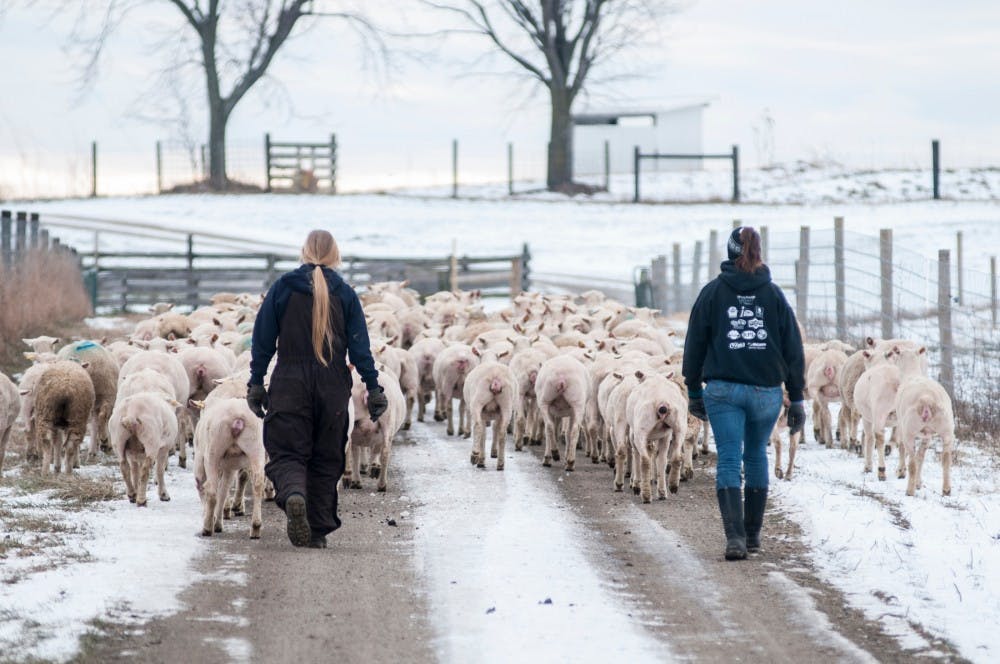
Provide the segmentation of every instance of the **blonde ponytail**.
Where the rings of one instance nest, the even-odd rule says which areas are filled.
[[[322,266],[335,267],[340,263],[339,249],[333,237],[328,231],[314,230],[308,236],[302,251],[302,262],[315,266],[312,272],[313,300],[311,335],[313,348],[316,359],[324,366],[328,366],[325,352],[333,346],[333,332],[330,319],[330,301],[329,288],[322,270]]]

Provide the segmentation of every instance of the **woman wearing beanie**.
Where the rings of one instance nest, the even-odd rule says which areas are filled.
[[[293,545],[326,548],[326,535],[342,525],[337,513],[337,484],[344,471],[352,380],[346,360],[347,355],[368,387],[367,405],[373,422],[386,410],[387,400],[378,381],[362,306],[354,290],[332,269],[340,263],[339,248],[330,232],[316,229],[309,234],[301,252],[302,266],[281,276],[270,289],[261,306],[253,329],[251,371],[247,400],[252,411],[264,420],[264,444],[269,457],[265,472],[275,485],[277,505],[286,512],[288,537]],[[276,351],[278,359],[266,392],[262,380]]]
[[[683,373],[689,396],[691,414],[710,422],[717,446],[717,496],[727,542],[725,552],[726,560],[745,559],[748,551],[758,551],[768,488],[768,468],[766,445],[783,403],[781,383],[785,384],[791,403],[787,421],[793,434],[804,427],[803,391],[805,383],[803,346],[795,316],[780,287],[772,282],[769,269],[762,261],[761,236],[750,226],[733,230],[727,244],[728,260],[721,264],[721,274],[703,288],[692,309],[684,348]],[[741,461],[745,473],[746,487],[741,493]]]

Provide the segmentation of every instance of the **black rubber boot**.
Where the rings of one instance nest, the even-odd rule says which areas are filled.
[[[323,549],[327,548],[327,541],[325,535],[318,535],[314,533],[309,538],[308,548],[312,548]]]
[[[292,545],[298,547],[303,547],[309,544],[311,537],[311,531],[306,514],[306,502],[303,494],[293,493],[285,502],[285,509],[287,520],[286,532]]]
[[[747,556],[746,536],[744,526],[742,490],[738,487],[732,487],[717,490],[718,501],[726,538],[725,560],[744,560]]]
[[[749,488],[745,488],[744,519],[746,539],[746,548],[748,552],[756,552],[760,550],[760,535],[768,492],[767,488]]]

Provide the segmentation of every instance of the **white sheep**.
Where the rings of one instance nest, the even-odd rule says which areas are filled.
[[[377,490],[383,492],[387,490],[390,457],[393,437],[401,428],[405,414],[405,400],[396,378],[382,366],[376,365],[379,370],[379,385],[383,388],[387,401],[387,409],[376,422],[372,422],[367,406],[367,389],[355,370],[353,377],[352,398],[354,410],[353,429],[350,434],[347,455],[347,473],[345,473],[344,484],[353,488],[361,488],[360,476],[361,448],[370,448],[370,460],[369,471],[372,478],[378,478]]]
[[[0,477],[2,477],[3,464],[9,439],[20,410],[20,402],[18,388],[6,375],[0,373]]]
[[[538,373],[542,365],[548,359],[546,355],[537,349],[531,347],[515,352],[509,366],[516,380],[518,397],[515,413],[514,436],[515,450],[521,451],[526,442],[541,442],[543,424],[537,402],[536,385]]]
[[[932,436],[939,435],[942,441],[942,466],[943,474],[942,495],[947,496],[951,494],[950,474],[954,439],[954,417],[951,399],[943,387],[935,381],[924,376],[910,376],[904,380],[897,394],[895,405],[900,445],[900,457],[908,459],[909,475],[906,494],[913,497],[916,489],[922,488],[922,470],[925,454]],[[898,476],[903,477],[902,460]],[[921,438],[918,447],[916,438]]]
[[[27,337],[21,341],[31,348],[34,353],[55,353],[55,346],[60,342],[60,338],[45,336],[40,336],[28,339]]]
[[[551,466],[551,461],[559,459],[557,433],[565,417],[566,452],[565,470],[574,471],[577,444],[584,420],[587,397],[589,390],[589,380],[587,370],[579,360],[567,355],[562,355],[547,360],[539,370],[536,382],[536,393],[539,407],[545,426],[545,448],[543,460],[543,466]]]
[[[629,424],[633,452],[636,456],[633,473],[639,475],[640,492],[644,503],[651,503],[651,479],[656,476],[658,499],[665,499],[668,486],[671,493],[677,493],[682,463],[682,449],[687,433],[687,403],[681,388],[668,377],[657,374],[644,374],[640,372],[637,376],[641,382],[628,396],[626,403],[626,414]],[[669,479],[666,470],[669,466]]]
[[[119,460],[129,500],[139,507],[144,507],[147,503],[146,493],[151,467],[155,463],[159,500],[170,501],[165,482],[164,475],[169,453],[177,438],[177,420],[174,408],[164,399],[162,393],[141,392],[121,399],[116,403],[109,425],[109,430],[112,446]]]
[[[436,391],[434,375],[434,365],[437,357],[445,347],[444,341],[434,338],[423,338],[414,342],[408,351],[413,358],[416,365],[419,378],[417,394],[418,421],[423,422],[427,404]],[[434,421],[443,421],[444,417],[440,401],[435,401]]]
[[[473,447],[470,460],[472,464],[485,469],[485,428],[489,423],[493,430],[491,457],[497,459],[497,471],[504,470],[507,427],[511,423],[515,405],[518,400],[516,379],[510,368],[497,360],[499,356],[487,351],[480,356],[480,363],[468,373],[463,389],[464,400],[468,405],[471,421]],[[479,354],[479,351],[474,349],[474,353]]]
[[[829,403],[841,401],[839,376],[848,360],[847,355],[841,350],[833,348],[821,351],[810,364],[806,376],[806,388],[814,403],[813,414],[818,420],[819,435],[816,440],[828,448],[833,448],[834,441]],[[818,424],[814,423],[814,429]]]
[[[250,410],[244,398],[218,398],[204,408],[195,431],[195,482],[203,505],[202,535],[208,537],[215,532],[222,532],[223,515],[229,491],[238,473],[247,469],[252,490],[251,539],[259,539],[262,522],[262,504],[265,487],[265,451],[263,441],[263,423]],[[243,490],[237,487],[237,502],[242,503]]]
[[[433,372],[437,393],[436,398],[447,420],[447,435],[454,435],[453,400],[456,398],[460,399],[459,410],[459,435],[470,435],[471,431],[468,426],[467,405],[464,399],[464,382],[468,373],[478,364],[478,359],[466,344],[454,344],[441,351],[435,361]]]

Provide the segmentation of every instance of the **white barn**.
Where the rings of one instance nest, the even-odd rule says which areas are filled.
[[[657,108],[581,112],[573,115],[574,175],[603,175],[605,168],[605,141],[609,145],[610,169],[612,173],[632,173],[634,147],[638,145],[643,153],[703,154],[703,111],[711,101],[703,99],[662,106]],[[700,170],[704,162],[700,160],[657,160],[643,164],[643,170]]]

